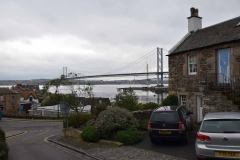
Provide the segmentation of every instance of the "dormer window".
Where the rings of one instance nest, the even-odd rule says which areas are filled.
[[[33,98],[31,96],[30,98],[29,96],[29,100],[31,103]]]

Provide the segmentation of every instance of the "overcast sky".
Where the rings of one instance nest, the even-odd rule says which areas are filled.
[[[43,78],[46,79],[59,77],[63,72],[63,67],[67,67],[68,72],[80,73],[83,75],[91,75],[104,74],[116,70],[133,62],[154,50],[158,47],[163,49],[165,55],[188,31],[188,23],[187,19],[190,15],[190,7],[198,8],[200,17],[202,17],[203,28],[227,20],[240,16],[240,0],[197,0],[120,0],[24,0],[0,0],[0,80],[26,80]],[[144,60],[142,64],[137,66],[138,71],[145,71],[147,63],[151,72],[157,65],[152,65],[156,60],[156,56],[151,56]],[[168,70],[167,61],[167,57],[164,56],[164,72]],[[137,70],[128,69],[129,73]]]

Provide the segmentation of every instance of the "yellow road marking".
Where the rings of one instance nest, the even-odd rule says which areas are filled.
[[[25,131],[19,134],[14,135],[14,136],[7,137],[6,139],[8,139],[22,135],[27,133],[27,131]]]

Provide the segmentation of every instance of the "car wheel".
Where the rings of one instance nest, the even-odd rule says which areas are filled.
[[[188,133],[187,131],[186,136],[184,140],[184,144],[188,144],[189,142],[189,131]]]

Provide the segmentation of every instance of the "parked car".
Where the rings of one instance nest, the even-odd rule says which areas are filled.
[[[189,141],[189,133],[193,128],[193,121],[191,116],[192,112],[188,111],[186,107],[184,106],[161,106],[153,111],[153,112],[148,123],[148,130],[150,139],[153,144],[154,144],[162,140],[167,141],[182,141],[186,143],[190,142]]]
[[[198,159],[213,158],[221,159],[222,158],[240,159],[240,112],[217,112],[215,113],[210,113],[206,114],[199,129],[195,143],[195,147],[197,156]]]

